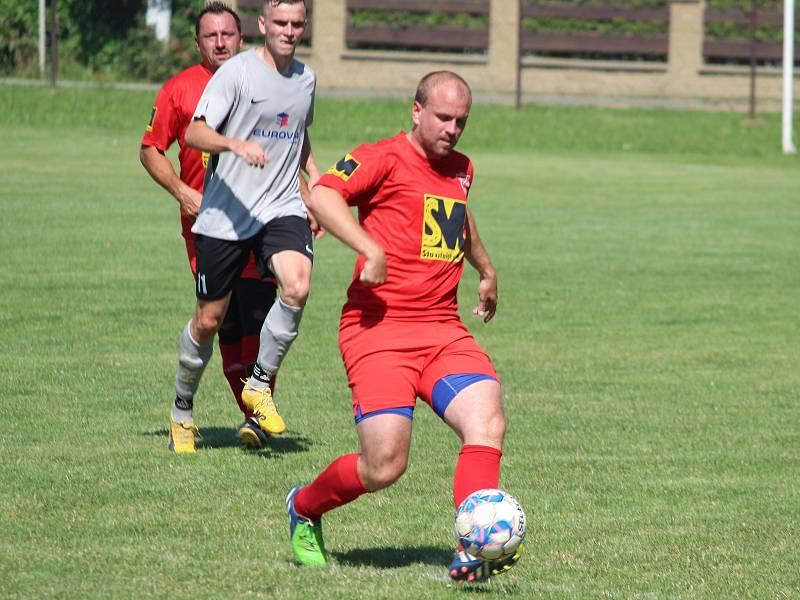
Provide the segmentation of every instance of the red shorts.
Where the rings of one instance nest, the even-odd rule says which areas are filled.
[[[490,360],[460,320],[456,318],[445,322],[410,322],[384,319],[374,326],[365,327],[357,320],[344,317],[339,329],[339,345],[352,394],[354,416],[358,409],[364,415],[377,410],[415,406],[417,396],[431,406],[431,392],[436,382],[445,376],[465,373],[486,375],[499,380]]]
[[[181,211],[182,236],[184,237],[188,257],[192,274],[196,277],[197,273],[196,260],[196,252],[194,242],[196,236],[191,230],[195,220]],[[240,277],[248,279],[261,279],[260,274],[256,266],[254,256],[251,254],[245,267]]]

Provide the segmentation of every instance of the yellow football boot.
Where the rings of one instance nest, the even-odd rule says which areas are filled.
[[[243,389],[241,398],[243,402],[253,413],[254,418],[256,419],[261,430],[269,434],[278,435],[284,432],[286,427],[283,418],[278,414],[277,409],[273,401],[270,389],[268,386],[261,390],[256,389],[250,386],[249,381]]]
[[[269,440],[269,435],[261,429],[259,425],[254,418],[249,418],[241,425],[238,431],[238,435],[241,447],[251,450],[259,450],[268,446]]]
[[[176,453],[196,453],[195,440],[196,436],[199,436],[199,431],[192,421],[184,422],[171,421],[169,440],[169,451]]]

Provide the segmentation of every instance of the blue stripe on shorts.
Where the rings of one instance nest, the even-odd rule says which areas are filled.
[[[434,386],[431,395],[431,403],[434,410],[439,417],[443,418],[445,411],[453,399],[460,391],[473,384],[483,380],[496,380],[492,377],[484,374],[478,374],[468,373],[466,374],[455,374],[446,376],[438,380]]]
[[[370,412],[366,414],[362,414],[360,406],[356,406],[356,414],[354,419],[356,424],[367,418],[382,414],[395,414],[406,417],[411,421],[413,418],[413,407],[405,407],[381,409]]]

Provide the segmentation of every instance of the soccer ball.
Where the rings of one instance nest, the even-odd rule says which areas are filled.
[[[526,520],[524,512],[518,501],[511,495],[499,489],[482,489],[473,493],[462,502],[456,513],[455,530],[458,540],[464,550],[471,555],[488,560],[498,560],[514,554],[524,538],[526,530]]]

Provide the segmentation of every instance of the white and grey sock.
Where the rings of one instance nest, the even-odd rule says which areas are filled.
[[[193,399],[197,389],[204,370],[213,353],[213,342],[209,341],[206,345],[201,345],[193,339],[189,331],[189,324],[187,324],[182,333],[179,345],[179,362],[177,370],[175,387],[176,391],[176,396],[172,409],[172,419],[178,421],[192,421]]]

